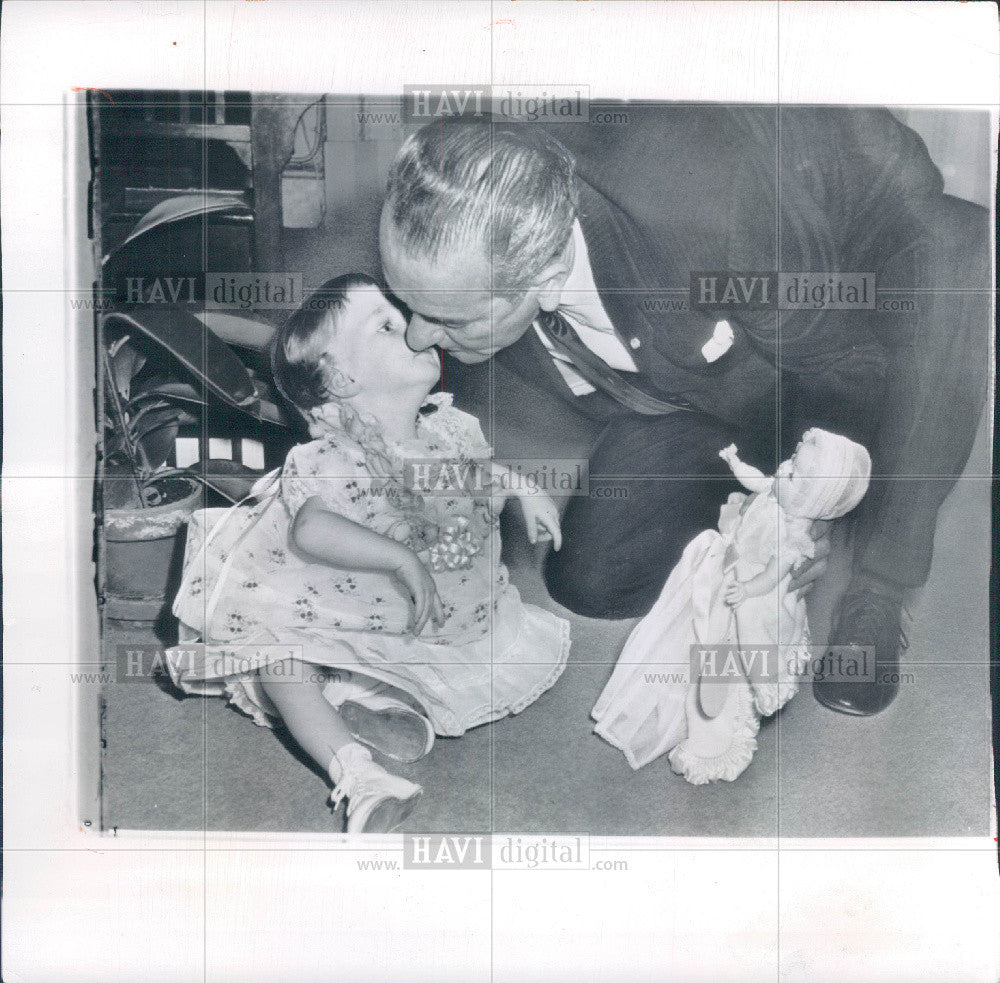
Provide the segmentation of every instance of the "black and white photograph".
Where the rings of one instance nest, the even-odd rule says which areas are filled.
[[[989,831],[988,648],[989,118],[985,111],[589,101],[585,91],[484,91],[440,86],[396,98],[112,90],[87,96],[99,251],[103,658],[118,674],[104,694],[103,826],[164,829],[570,833],[751,836],[962,835]],[[151,773],[168,732],[172,754]],[[331,815],[323,782],[344,807]]]
[[[991,627],[997,93],[980,82],[999,64],[997,26],[978,4],[898,4],[911,23],[878,4],[794,4],[760,62],[777,59],[799,25],[827,29],[855,12],[873,25],[866,51],[890,23],[969,62],[967,88],[805,88],[797,98],[738,79],[728,90],[629,74],[622,65],[516,68],[521,42],[540,58],[549,36],[599,48],[600,30],[692,31],[722,21],[756,31],[781,18],[774,4],[524,4],[211,2],[91,4],[130,36],[145,23],[154,60],[140,72],[113,71],[106,53],[38,115],[64,147],[47,165],[60,186],[26,185],[37,155],[23,85],[4,100],[5,324],[5,461],[5,808],[10,826],[4,957],[15,979],[886,979],[995,979],[997,894]],[[129,890],[150,891],[141,910],[169,909],[144,975],[130,940],[113,960],[79,936],[42,954],[31,922],[61,903],[71,851],[87,855],[84,882],[114,855],[149,865]],[[969,907],[967,955],[915,951],[903,927],[939,875]],[[21,254],[32,210],[14,196],[47,199],[60,284]],[[58,1],[12,4],[20,64],[43,7],[85,25],[87,14]],[[304,60],[328,47],[333,68],[246,68],[280,27],[282,49]],[[460,68],[431,64],[417,41],[447,21],[450,51],[476,36]],[[32,774],[56,769],[63,803],[31,826]],[[715,937],[706,925],[754,890],[770,898]],[[376,29],[418,47],[404,75],[377,49]],[[592,968],[554,942],[578,909],[588,919],[564,938],[586,938]],[[511,913],[542,890],[553,937]],[[636,954],[614,956],[600,931],[633,936]],[[59,705],[71,743],[42,707],[23,691]],[[650,912],[662,892],[670,894],[673,927]],[[31,374],[44,349],[63,375]],[[39,328],[44,293],[62,322]],[[704,884],[683,916],[685,883]],[[170,49],[194,45],[182,71]],[[939,43],[931,22],[955,26]]]

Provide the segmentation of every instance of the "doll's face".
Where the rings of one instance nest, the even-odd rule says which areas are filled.
[[[812,432],[807,430],[791,458],[781,464],[776,473],[775,496],[784,509],[791,514],[798,514],[796,506],[806,498],[808,484],[823,480],[822,469],[822,454]]]

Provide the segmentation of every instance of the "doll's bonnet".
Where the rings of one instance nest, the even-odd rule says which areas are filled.
[[[813,427],[803,435],[803,440],[811,440],[819,452],[816,457],[815,476],[803,481],[796,481],[793,491],[790,484],[783,489],[782,504],[789,513],[802,517],[830,520],[845,515],[860,502],[867,490],[871,472],[871,459],[866,447],[844,436]]]

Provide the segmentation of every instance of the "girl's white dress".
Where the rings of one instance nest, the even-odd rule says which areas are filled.
[[[384,493],[385,484],[369,472],[363,447],[343,432],[334,413],[318,438],[293,448],[272,488],[253,505],[196,512],[189,525],[183,581],[173,608],[189,636],[196,635],[209,644],[175,648],[167,662],[175,682],[187,692],[224,695],[261,725],[270,725],[274,710],[260,686],[256,671],[291,655],[306,666],[354,671],[399,688],[419,703],[439,735],[456,736],[470,728],[525,709],[556,681],[566,666],[570,628],[565,620],[521,600],[501,561],[498,519],[488,497],[469,494],[470,470],[491,454],[476,419],[450,406],[450,395],[431,397],[414,441],[388,445],[393,464],[449,462],[433,480],[438,493],[423,495],[424,516],[440,530],[436,540],[417,553],[432,572],[445,612],[441,628],[429,623],[419,637],[406,632],[411,606],[400,585],[387,574],[335,569],[298,552],[289,535],[292,520],[304,502],[315,495],[339,515],[405,542],[410,528],[394,497]]]
[[[734,491],[720,510],[719,530],[706,530],[689,542],[652,609],[634,630],[592,712],[597,733],[624,753],[631,767],[638,768],[679,744],[687,735],[685,697],[698,669],[697,660],[692,673],[692,648],[702,647],[720,649],[716,668],[722,673],[727,646],[738,646],[750,661],[767,653],[767,674],[753,688],[755,710],[764,716],[773,713],[795,693],[810,637],[804,600],[788,591],[789,572],[774,590],[757,597],[748,597],[734,608],[724,601],[725,588],[735,579],[742,582],[762,572],[772,557],[795,561],[812,554],[813,544],[808,532],[811,520],[788,516],[770,491],[748,495]]]

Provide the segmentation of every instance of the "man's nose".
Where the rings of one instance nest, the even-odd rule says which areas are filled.
[[[406,329],[406,343],[413,351],[422,351],[436,344],[440,344],[445,334],[441,326],[427,321],[414,313]]]

